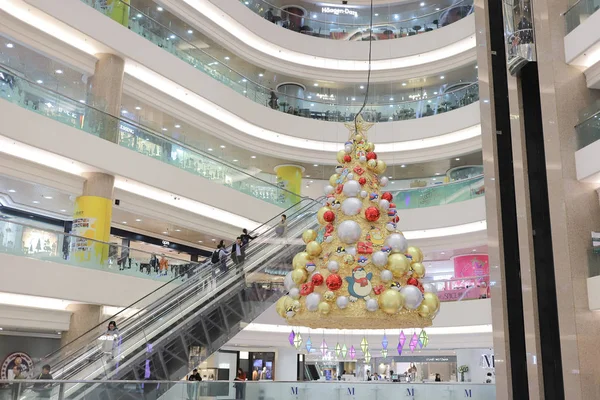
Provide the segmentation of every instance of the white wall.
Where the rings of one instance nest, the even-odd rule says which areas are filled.
[[[591,183],[596,187],[600,187],[600,157],[597,156],[600,154],[600,140],[598,140],[581,149],[576,151],[575,155],[577,179],[582,182]]]
[[[485,383],[488,371],[493,373],[493,369],[484,368],[482,365],[482,355],[493,355],[494,353],[493,348],[472,348],[470,349],[460,349],[456,350],[457,362],[457,367],[458,380],[460,380],[460,375],[458,372],[458,367],[464,365],[468,365],[469,369],[469,372],[465,373],[465,381],[476,383]]]
[[[600,276],[595,276],[593,277],[587,278],[587,286],[589,309],[592,310],[600,310]]]
[[[280,347],[282,348],[277,348],[275,358],[275,381],[297,381],[297,358],[298,352],[294,348],[288,347]]]
[[[60,310],[52,310],[28,307],[0,304],[0,326],[4,330],[25,330],[29,331],[58,332],[69,330],[71,312]],[[0,342],[3,340],[0,336]]]

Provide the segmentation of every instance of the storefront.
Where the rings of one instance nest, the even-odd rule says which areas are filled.
[[[398,356],[383,358],[374,358],[371,363],[371,373],[375,372],[382,376],[391,377],[391,380],[401,382],[423,382],[435,381],[437,373],[440,375],[440,379],[444,382],[457,381],[457,355],[436,355],[434,356]]]

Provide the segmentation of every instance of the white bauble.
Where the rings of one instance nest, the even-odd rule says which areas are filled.
[[[365,163],[367,161],[366,156],[362,155],[359,157],[359,161],[362,163]]]
[[[393,222],[389,222],[386,224],[386,228],[389,232],[393,232],[397,230],[397,225]]]
[[[321,300],[321,295],[317,293],[310,293],[306,298],[306,302],[305,302],[307,310],[310,311],[316,311]]]
[[[333,193],[334,189],[334,187],[330,185],[326,185],[324,188],[324,194],[327,195]]]
[[[326,236],[325,241],[326,243],[330,243],[333,242],[334,237],[331,235],[327,237]]]
[[[306,269],[308,273],[311,273],[315,271],[316,267],[316,265],[313,265],[315,264],[309,266],[307,263]]]
[[[351,153],[353,149],[353,146],[351,144],[347,144],[346,146],[345,144],[344,151],[347,153]]]
[[[357,242],[360,238],[361,234],[361,229],[360,225],[356,222],[351,220],[347,220],[340,223],[337,228],[337,236],[343,243],[348,244],[353,244]]]
[[[383,187],[387,186],[389,182],[389,179],[388,178],[384,176],[385,177],[380,178],[380,185]]]
[[[354,176],[353,173],[348,173],[347,176],[347,180],[354,180]]]
[[[371,312],[377,311],[379,307],[378,301],[376,299],[370,298],[372,299],[367,300],[366,305],[367,310]]]
[[[382,270],[380,276],[382,281],[387,282],[391,281],[393,278],[393,274],[391,271],[387,270]]]
[[[334,273],[338,271],[339,269],[339,265],[337,261],[329,261],[327,265],[327,269],[331,272]]]
[[[284,280],[284,287],[285,287],[287,291],[289,291],[293,288],[297,287],[297,284],[293,281],[292,276],[292,271],[291,271],[287,273]]]
[[[418,308],[421,303],[423,299],[423,295],[420,290],[417,286],[408,285],[401,288],[400,292],[404,297],[405,301],[404,303],[404,307],[409,310],[414,310]]]
[[[435,285],[430,283],[424,283],[423,286],[424,292],[427,293],[432,293],[437,294],[437,289]]]
[[[385,199],[381,199],[379,202],[379,205],[382,210],[387,211],[389,209],[390,205],[389,201]]]
[[[335,171],[337,174],[341,174],[342,173],[344,168],[342,167],[344,166],[337,166],[335,170]]]
[[[365,198],[368,196],[368,192],[363,190],[360,193],[360,197]]]
[[[374,265],[381,268],[387,265],[388,255],[388,254],[382,251],[376,251],[372,256],[372,261]]]
[[[336,300],[336,304],[340,309],[344,309],[348,306],[349,302],[349,301],[348,297],[344,296],[339,296]]]
[[[351,255],[356,256],[356,247],[352,246],[353,247],[346,247],[345,252],[346,250],[346,253]]]
[[[347,197],[355,197],[359,194],[361,190],[361,186],[359,182],[354,180],[350,180],[343,184],[343,194]]]
[[[344,200],[341,205],[341,209],[345,216],[353,216],[359,214],[362,208],[362,201],[359,199],[355,197],[351,197]]]
[[[406,238],[402,234],[398,233],[390,234],[386,239],[385,244],[391,248],[391,253],[405,253],[407,249],[408,245]]]
[[[290,297],[295,300],[299,299],[300,295],[300,292],[298,288],[292,288],[291,290],[290,288],[289,295]]]

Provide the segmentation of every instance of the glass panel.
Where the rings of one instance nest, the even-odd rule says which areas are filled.
[[[229,187],[254,197],[282,207],[287,207],[300,201],[298,196],[271,183],[258,178],[246,172],[172,139],[163,136],[128,120],[117,118],[55,92],[21,77],[0,65],[0,97],[27,109],[106,140],[112,141],[139,153]]]
[[[581,149],[599,140],[600,140],[600,111],[597,111],[576,126],[578,149]]]
[[[284,28],[312,36],[327,39],[356,41],[369,40],[370,14],[367,8],[356,8],[339,5],[325,4],[321,7],[306,3],[302,8],[294,6],[285,6],[281,0],[238,0],[243,4],[258,15],[275,24]],[[443,1],[430,5],[414,3],[407,6],[414,8],[385,6],[374,8],[373,23],[373,40],[385,40],[406,37],[424,33],[449,25],[469,15],[473,10],[472,1],[468,0],[456,1]],[[400,14],[412,16],[401,20]]]
[[[581,24],[592,14],[597,11],[600,7],[600,0],[578,0],[564,13],[566,25],[566,34],[570,33],[574,29]]]
[[[468,200],[484,196],[485,192],[484,180],[483,176],[478,176],[473,178],[442,185],[438,185],[421,188],[404,189],[394,193],[394,201],[397,209],[406,209],[436,206]]]
[[[308,118],[341,122],[352,121],[362,106],[362,101],[328,101],[296,97],[277,92],[256,82],[231,68],[185,39],[171,28],[185,24],[165,10],[157,14],[148,7],[139,9],[132,5],[123,5],[131,8],[129,26],[131,30],[232,89],[255,102],[282,112]],[[473,103],[479,100],[478,83],[470,83],[446,93],[430,96],[425,92],[411,95],[414,100],[410,101],[370,104],[363,110],[363,117],[370,122],[385,122],[421,118],[447,112]],[[112,7],[106,7],[106,2],[97,0],[81,0],[108,16],[112,17]],[[465,7],[470,11],[472,7],[458,5],[448,10],[451,15]],[[115,0],[115,4],[122,0]]]

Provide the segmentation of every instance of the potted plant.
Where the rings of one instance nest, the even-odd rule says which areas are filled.
[[[469,369],[468,365],[462,365],[458,368],[458,372],[459,372],[461,377],[460,381],[463,382],[465,382],[465,379],[464,374],[468,372],[469,370]]]

